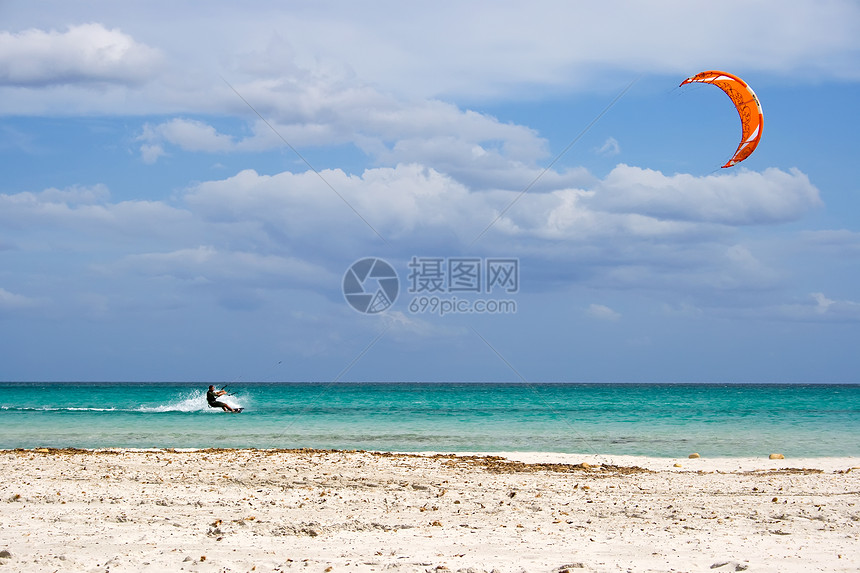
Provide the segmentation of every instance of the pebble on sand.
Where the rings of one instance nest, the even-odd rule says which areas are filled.
[[[691,453],[688,457],[688,458],[693,459],[700,458],[700,454],[696,453]]]
[[[775,460],[776,459],[785,459],[784,455],[779,453],[773,453],[769,455],[769,459]]]

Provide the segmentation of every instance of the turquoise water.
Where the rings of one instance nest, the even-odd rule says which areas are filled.
[[[334,448],[397,451],[544,451],[589,454],[622,454],[675,457],[695,451],[704,456],[759,456],[778,451],[789,456],[860,456],[860,385],[574,384],[354,384],[238,384],[227,387],[235,394],[226,400],[246,408],[242,414],[228,414],[206,407],[206,385],[171,383],[0,383],[0,448],[67,447],[180,447]]]

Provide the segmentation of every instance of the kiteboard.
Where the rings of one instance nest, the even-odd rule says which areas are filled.
[[[243,408],[234,408],[233,412],[231,413],[240,413],[245,409]]]

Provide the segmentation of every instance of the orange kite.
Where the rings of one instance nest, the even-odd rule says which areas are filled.
[[[729,73],[711,70],[702,72],[684,80],[679,86],[695,82],[713,84],[720,88],[730,97],[736,108],[740,117],[742,126],[742,139],[735,153],[723,168],[730,167],[746,159],[755,149],[761,139],[763,124],[763,113],[759,100],[748,84],[738,77]]]

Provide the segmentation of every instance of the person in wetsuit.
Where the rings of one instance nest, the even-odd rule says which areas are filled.
[[[226,390],[221,390],[215,391],[214,385],[210,385],[208,389],[206,397],[209,407],[220,407],[224,411],[235,412],[236,410],[227,404],[223,402],[217,400],[217,398],[225,394],[227,394]]]

